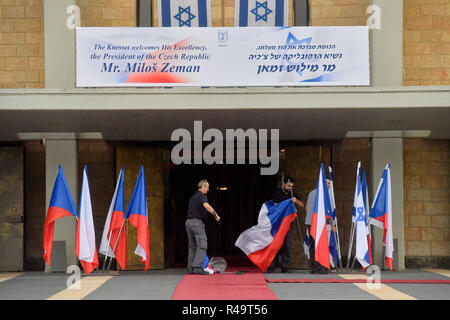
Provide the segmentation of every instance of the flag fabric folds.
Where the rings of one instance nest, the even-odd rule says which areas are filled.
[[[333,168],[329,167],[329,175],[330,183],[329,194],[331,209],[331,214],[330,218],[335,230],[337,230],[337,225],[336,208],[334,194],[334,188],[332,174],[332,169]],[[333,266],[333,264],[337,266],[337,265],[339,261],[339,256],[337,250],[337,240],[339,240],[335,238],[335,234],[331,231],[331,224],[329,229],[327,226],[327,228],[329,239],[330,261],[330,262]]]
[[[394,249],[393,244],[392,221],[392,207],[391,184],[390,164],[387,164],[380,180],[376,194],[370,212],[370,224],[375,226],[384,230],[383,243],[385,245],[386,261],[386,265],[393,271],[393,251]]]
[[[305,237],[304,241],[303,246],[304,253],[307,258],[310,259],[310,252],[309,239],[310,235],[308,229],[306,229]]]
[[[54,229],[54,223],[57,219],[68,216],[72,216],[76,217],[76,210],[74,202],[68,187],[66,181],[61,165],[59,167],[51,197],[44,225],[43,239],[44,253],[44,259],[47,265],[50,265],[52,249]]]
[[[128,219],[129,223],[137,228],[137,241],[138,243],[135,252],[135,254],[141,257],[145,267],[144,271],[148,270],[150,263],[150,247],[149,240],[148,217],[144,171],[144,167],[142,166],[134,188],[133,192],[126,214],[125,218]]]
[[[158,22],[160,27],[212,27],[211,16],[211,0],[158,0]]]
[[[315,202],[311,224],[310,233],[315,241],[315,255],[314,259],[326,268],[330,269],[330,256],[328,234],[327,235],[326,217],[331,217],[331,207],[327,185],[324,173],[323,162],[321,165],[318,182]]]
[[[125,212],[124,207],[124,188],[123,184],[124,176],[124,169],[122,166],[118,179],[115,190],[108,212],[102,236],[99,252],[107,256],[114,257],[119,264],[122,270],[126,270],[127,258],[127,242],[125,226],[123,225]],[[118,237],[120,232],[120,237]]]
[[[368,188],[367,184],[365,168],[364,167],[361,181],[363,200],[365,209],[366,217],[366,221],[369,221],[368,217],[370,210],[369,201]],[[373,264],[372,259],[371,242],[370,231],[370,227],[371,226],[367,225],[367,237],[369,254],[370,264]]]
[[[291,223],[297,215],[294,204],[290,198],[275,205],[272,200],[263,204],[260,210],[257,224],[241,233],[235,243],[262,272],[265,272],[272,262],[282,245],[285,237],[290,228]]]
[[[368,230],[367,217],[363,197],[363,191],[361,186],[360,173],[361,162],[358,162],[356,183],[354,203],[353,210],[355,223],[356,245],[356,258],[365,270],[371,263],[370,258],[368,240]]]
[[[87,168],[85,165],[83,172],[83,176],[79,208],[75,247],[75,252],[86,274],[88,274],[99,265],[95,241],[95,232],[93,220],[92,206],[91,202],[90,191],[87,172]]]
[[[289,0],[235,0],[235,27],[269,26],[288,26],[288,18]]]

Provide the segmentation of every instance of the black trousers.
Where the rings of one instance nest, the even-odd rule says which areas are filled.
[[[291,228],[290,228],[286,235],[282,246],[272,262],[270,266],[271,269],[275,268],[278,266],[282,268],[283,269],[288,269],[290,265],[290,251],[291,241],[292,235]]]

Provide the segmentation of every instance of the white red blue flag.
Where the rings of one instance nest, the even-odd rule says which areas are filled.
[[[297,215],[295,207],[291,199],[287,199],[275,205],[272,200],[263,204],[260,210],[257,225],[246,230],[237,238],[235,245],[240,248],[257,267],[264,273],[272,262],[282,245],[285,237],[290,228],[291,223]]]
[[[323,162],[321,165],[317,187],[315,203],[313,213],[310,230],[311,235],[315,241],[315,255],[314,259],[326,268],[330,269],[330,256],[328,234],[327,235],[326,217],[331,217],[331,207],[327,185],[324,173]]]
[[[127,258],[127,243],[126,232],[124,224],[124,217],[125,213],[124,206],[124,188],[123,184],[124,176],[124,169],[122,166],[117,182],[115,190],[108,212],[102,236],[101,246],[100,244],[99,252],[107,256],[114,257],[119,264],[122,270],[126,270]]]
[[[375,198],[370,212],[370,224],[375,226],[384,230],[383,242],[385,247],[386,259],[386,265],[393,271],[393,253],[394,249],[393,244],[392,219],[392,205],[391,184],[390,165],[387,164],[379,183]]]
[[[235,27],[271,26],[288,26],[288,18],[289,0],[235,0]]]
[[[99,265],[95,241],[95,232],[93,220],[92,206],[91,201],[89,184],[87,172],[87,168],[85,165],[83,172],[83,176],[79,208],[75,247],[75,252],[86,274],[88,274]]]
[[[210,274],[214,274],[218,273],[209,263],[209,258],[207,254],[205,254],[204,260],[202,265],[201,267],[202,269]]]
[[[158,0],[158,23],[160,27],[212,27],[211,18],[211,0]]]
[[[75,205],[67,184],[62,167],[59,164],[59,166],[52,193],[44,225],[43,239],[44,255],[44,259],[47,265],[50,265],[51,261],[54,227],[54,223],[57,219],[68,216],[76,217],[77,215]]]
[[[137,241],[138,243],[135,252],[135,254],[141,257],[145,267],[144,271],[148,270],[150,263],[150,247],[149,240],[148,217],[144,171],[144,167],[142,166],[135,186],[133,192],[125,217],[131,224],[137,228]]]
[[[364,269],[368,267],[371,263],[368,242],[368,227],[364,202],[363,199],[363,195],[360,178],[360,172],[361,162],[358,162],[356,183],[355,192],[354,204],[353,209],[355,221],[356,247],[356,257],[359,262]]]

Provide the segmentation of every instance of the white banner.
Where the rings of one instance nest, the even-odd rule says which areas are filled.
[[[195,28],[77,28],[77,87],[107,87],[180,86],[342,86],[369,85],[369,51],[368,26],[353,26],[351,27],[301,27]]]

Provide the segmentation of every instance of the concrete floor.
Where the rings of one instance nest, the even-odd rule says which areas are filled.
[[[67,281],[70,275],[62,273],[27,272],[21,273],[0,273],[0,300],[36,300],[57,299],[110,300],[170,300],[176,287],[185,274],[186,269],[167,269],[163,270],[153,270],[145,272],[137,271],[125,271],[109,277],[95,276],[81,276],[82,290],[67,290]],[[387,299],[450,300],[450,284],[382,284],[383,288],[379,290],[375,289],[369,290],[366,284],[343,283],[268,283],[268,286],[280,300],[382,300]],[[275,273],[265,274],[267,279],[295,278],[321,279],[331,278],[339,279],[352,277],[362,279],[367,277],[366,273],[356,272],[349,274],[340,274],[332,273],[325,275],[310,274],[304,270],[294,270],[294,273],[285,274],[281,273]],[[448,276],[434,272],[419,270],[408,270],[400,272],[381,272],[381,279],[425,279],[448,280]]]

